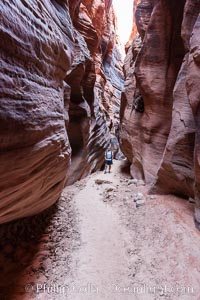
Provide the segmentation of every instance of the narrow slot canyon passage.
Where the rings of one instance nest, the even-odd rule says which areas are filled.
[[[60,199],[56,205],[40,215],[27,219],[17,221],[1,230],[4,234],[0,240],[6,242],[1,249],[1,264],[5,265],[1,272],[5,275],[1,279],[1,299],[43,299],[96,300],[149,299],[197,299],[199,284],[198,276],[199,272],[199,252],[200,240],[198,231],[192,226],[192,204],[174,196],[147,196],[148,186],[129,178],[127,161],[114,161],[112,172],[107,174],[100,171],[76,183],[65,188]],[[148,200],[145,206],[136,207],[133,198],[139,193],[143,193]],[[15,275],[15,282],[11,285],[9,284]],[[17,230],[19,235],[14,236]]]
[[[200,146],[199,102],[200,58],[200,2],[191,0],[172,1],[168,0],[36,0],[2,0],[0,4],[1,23],[0,28],[0,200],[0,300],[200,300]]]

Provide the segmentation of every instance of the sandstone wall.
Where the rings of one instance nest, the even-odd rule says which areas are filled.
[[[80,41],[76,49],[77,53],[76,57],[78,58],[73,64],[69,74],[66,79],[67,84],[71,87],[71,94],[70,99],[65,99],[69,104],[69,114],[70,120],[68,128],[69,137],[72,148],[72,161],[68,176],[67,183],[70,184],[92,172],[100,168],[104,160],[104,151],[109,144],[111,136],[110,133],[114,132],[119,123],[119,112],[121,92],[123,85],[122,60],[119,50],[120,45],[116,33],[116,21],[111,1],[87,1],[85,0],[80,3],[79,11],[74,21],[74,25],[77,30],[78,39],[84,38],[89,50],[90,56],[84,54],[84,58],[80,61],[81,54]]]
[[[195,183],[196,206],[199,207],[200,199],[198,188],[198,176],[199,172],[198,157],[198,105],[199,97],[197,85],[199,74],[198,55],[199,39],[198,24],[200,9],[200,1],[143,0],[138,4],[135,16],[135,21],[137,25],[138,33],[128,51],[125,66],[125,86],[122,97],[121,112],[121,122],[120,137],[123,151],[132,164],[131,173],[133,177],[140,178],[153,185],[151,192],[168,193],[174,193],[185,197],[194,196],[194,177]],[[196,219],[200,222],[199,210],[196,208]]]
[[[200,154],[200,108],[199,110],[200,96],[199,84],[200,74],[200,13],[200,5],[199,1],[188,1],[187,9],[186,13],[191,17],[191,21],[194,26],[192,37],[191,37],[189,46],[190,46],[189,56],[188,63],[188,70],[186,78],[186,86],[189,97],[189,102],[192,108],[193,113],[195,122],[196,133],[195,134],[194,161],[194,175],[195,179],[194,190],[196,207],[195,210],[195,219],[197,227],[200,229],[200,164],[199,160]],[[186,34],[188,33],[186,30]]]
[[[0,62],[0,88],[0,171],[1,175],[0,186],[0,224],[17,218],[36,214],[53,204],[58,198],[64,185],[82,177],[101,166],[105,147],[108,145],[110,137],[108,125],[112,116],[106,112],[110,104],[107,97],[108,91],[99,95],[99,86],[104,87],[108,84],[111,86],[114,101],[119,104],[119,93],[121,81],[116,83],[115,75],[120,73],[120,64],[113,70],[118,52],[114,15],[110,1],[68,1],[57,0],[37,1],[33,0],[17,1],[2,0],[0,4],[1,17]],[[107,84],[106,71],[114,79]],[[70,169],[70,160],[74,166]]]

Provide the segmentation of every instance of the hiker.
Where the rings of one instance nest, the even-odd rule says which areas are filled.
[[[108,148],[108,149],[105,153],[105,168],[104,173],[107,173],[107,167],[108,169],[109,174],[111,170],[111,166],[113,163],[113,153],[111,149],[112,148]]]

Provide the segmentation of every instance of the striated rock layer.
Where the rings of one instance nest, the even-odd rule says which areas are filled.
[[[179,1],[161,0],[154,1],[148,0],[142,0],[137,7],[134,21],[137,25],[138,34],[134,35],[134,39],[128,51],[124,66],[126,79],[125,86],[122,96],[121,111],[121,122],[120,135],[122,150],[131,162],[131,175],[136,178],[143,179],[147,182],[153,184],[151,192],[172,193],[187,197],[195,197],[196,203],[195,220],[200,223],[199,165],[198,158],[199,152],[198,145],[199,133],[198,114],[199,92],[198,85],[200,73],[199,66],[199,23],[200,1],[184,0]]]
[[[190,48],[188,64],[188,70],[186,80],[186,86],[189,98],[190,105],[191,105],[195,121],[196,132],[195,136],[194,159],[194,171],[195,181],[194,190],[196,207],[195,210],[195,216],[196,224],[200,230],[200,164],[199,160],[200,154],[200,111],[199,107],[200,101],[200,92],[199,88],[200,70],[200,10],[200,5],[199,1],[188,1],[187,10],[186,12],[191,16],[191,21],[194,26],[193,33],[190,42]],[[188,34],[187,30],[185,34]]]
[[[121,60],[118,49],[118,43],[115,31],[115,18],[110,1],[70,1],[61,1],[57,0],[37,1],[32,0],[16,1],[3,0],[0,4],[1,18],[0,30],[1,34],[0,45],[0,79],[0,169],[1,176],[0,187],[0,224],[14,219],[35,214],[51,206],[58,198],[64,185],[84,176],[100,167],[103,160],[103,153],[110,140],[110,121],[119,110],[120,91],[123,81],[121,69]],[[111,103],[115,103],[115,110],[111,111]]]
[[[78,12],[73,22],[76,29],[78,30],[77,35],[77,39],[84,39],[88,47],[90,56],[85,53],[83,57],[79,42],[76,48],[77,53],[76,57],[79,58],[73,63],[69,74],[66,79],[67,84],[71,87],[71,96],[64,99],[69,106],[69,114],[70,120],[68,128],[69,139],[72,147],[72,161],[67,182],[69,184],[100,168],[104,159],[104,153],[102,150],[108,146],[110,139],[110,130],[113,134],[119,123],[119,112],[121,92],[123,85],[122,62],[119,50],[119,42],[116,33],[116,24],[114,12],[110,1],[85,1],[82,0]]]

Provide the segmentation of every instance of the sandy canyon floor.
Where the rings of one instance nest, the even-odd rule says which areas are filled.
[[[127,171],[128,167],[126,161],[115,161],[110,175],[100,171],[66,188],[57,204],[41,214],[37,216],[2,225],[0,229],[0,277],[0,299],[47,300],[67,299],[72,300],[139,300],[169,299],[200,300],[200,234],[195,228],[193,221],[193,214],[194,204],[174,196],[147,196],[148,187],[139,182],[135,184],[130,178]],[[146,201],[144,205],[136,208],[134,198],[137,193],[142,193]]]

